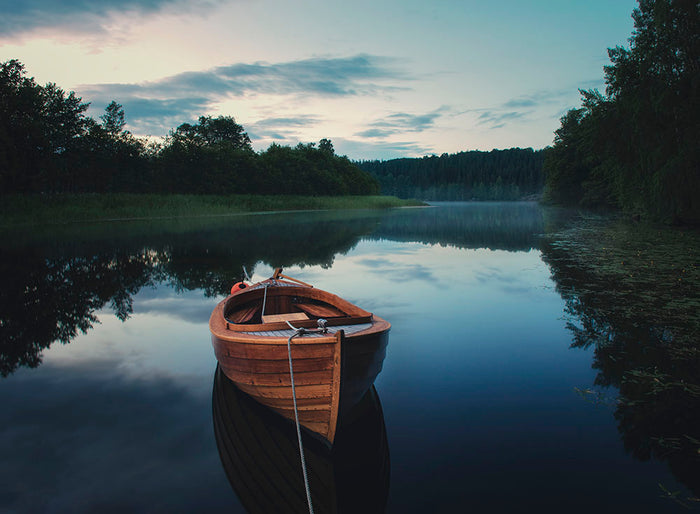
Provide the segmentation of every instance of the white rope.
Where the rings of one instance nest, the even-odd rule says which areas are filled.
[[[302,335],[305,331],[303,328],[295,329],[288,321],[287,323],[296,331],[287,340],[288,353],[290,376],[292,391],[292,395],[294,410],[300,457],[303,475],[307,501],[310,514],[314,514],[311,497],[309,484],[303,447],[296,398],[291,349],[291,342],[294,337]]]
[[[262,308],[261,316],[264,316],[265,314],[266,300],[267,294],[268,284],[265,284],[264,291],[264,296]]]

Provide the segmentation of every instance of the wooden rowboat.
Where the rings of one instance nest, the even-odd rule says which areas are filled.
[[[334,439],[339,417],[361,399],[373,383],[382,366],[390,327],[388,322],[337,296],[282,274],[282,269],[277,269],[271,278],[251,285],[237,283],[230,295],[218,304],[211,315],[209,323],[215,355],[223,372],[241,390],[288,419],[295,420],[294,402],[289,364],[288,341],[290,347],[299,424],[332,444]]]

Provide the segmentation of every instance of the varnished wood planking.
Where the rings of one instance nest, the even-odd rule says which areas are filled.
[[[282,360],[252,360],[238,359],[227,357],[222,357],[217,360],[227,369],[232,369],[243,372],[266,374],[272,373],[283,374],[289,374],[289,363],[288,359]],[[333,363],[332,358],[300,358],[298,359],[293,359],[295,372],[331,370]]]
[[[309,318],[305,313],[301,312],[291,312],[293,313],[275,314],[267,314],[261,317],[264,324],[289,321],[290,322],[308,320]]]
[[[328,396],[322,396],[310,398],[297,398],[297,406],[299,410],[309,409],[310,410],[316,410],[331,404],[331,398],[329,394]],[[291,403],[291,399],[279,398],[270,398],[265,400],[265,405],[274,408],[287,408]]]
[[[307,409],[298,411],[300,422],[322,423],[329,424],[330,416],[330,411],[328,407],[324,409]],[[289,419],[293,420],[295,419],[294,410],[290,409],[274,408],[274,410]]]
[[[338,418],[340,402],[341,382],[341,370],[342,346],[345,340],[344,331],[340,331],[336,334],[337,340],[333,357],[333,374],[331,392],[330,418],[327,439],[332,443],[334,439],[335,435]]]
[[[289,327],[286,322],[275,322],[259,324],[238,324],[225,322],[225,329],[234,332],[239,332],[243,333],[250,332],[256,332],[274,330],[287,330]],[[327,326],[334,326],[357,323],[368,323],[372,321],[372,315],[368,314],[364,316],[347,316],[327,319]],[[315,328],[318,322],[313,318],[308,320],[302,320],[294,322],[295,328]]]
[[[258,345],[249,343],[237,342],[221,340],[217,338],[213,343],[217,358],[222,356],[248,360],[283,360],[288,359],[288,351],[285,339],[281,341],[278,337],[275,344]],[[333,354],[335,341],[333,338],[330,342],[311,344],[299,344],[299,340],[293,340],[292,351],[292,355],[293,359],[302,358],[330,358]]]
[[[261,305],[252,305],[236,311],[229,316],[229,320],[234,323],[244,323],[250,321],[261,309]]]
[[[303,303],[299,303],[295,306],[307,313],[319,318],[328,318],[346,316],[346,314],[338,309],[328,305],[323,305]]]
[[[334,432],[331,436],[329,429],[329,423],[322,423],[310,422],[303,425],[307,428],[312,431],[322,435],[332,443],[334,438]]]
[[[224,312],[241,320],[237,312],[244,309],[248,312],[259,303],[262,311],[262,301],[265,291],[260,284],[232,295],[218,304],[209,320],[213,346],[222,370],[245,392],[263,404],[279,410],[286,417],[293,417],[293,405],[288,361],[287,340],[294,332],[280,319],[298,316],[302,311],[300,303],[312,306],[304,309],[312,315],[341,316],[330,319],[328,323],[337,333],[300,335],[291,339],[291,348],[298,408],[306,414],[299,419],[305,427],[320,434],[332,443],[338,420],[343,368],[348,364],[350,369],[368,367],[349,373],[358,377],[358,381],[350,387],[354,397],[368,379],[373,378],[382,366],[374,362],[372,355],[381,345],[376,338],[385,340],[390,324],[339,297],[311,287],[288,286],[280,287],[268,282],[268,286],[264,320],[272,322],[258,323],[254,317],[252,323],[238,324],[225,320]],[[316,320],[295,320],[294,326],[315,327]],[[343,327],[347,327],[351,335],[346,337]],[[344,354],[340,350],[343,345],[347,347]]]
[[[294,305],[291,298],[302,298],[327,303],[347,314],[351,316],[362,316],[370,313],[334,294],[319,289],[306,287],[269,287],[268,290],[266,304],[266,312],[268,312],[267,305],[275,306],[274,302],[278,302],[286,308],[289,305]],[[227,315],[239,305],[245,304],[255,301],[263,301],[265,295],[264,288],[252,289],[243,289],[241,293],[227,297],[226,312]],[[275,314],[274,310],[270,310],[269,314]],[[283,302],[290,302],[286,304]]]
[[[227,374],[230,379],[238,383],[261,386],[274,386],[276,385],[291,386],[291,379],[289,373],[267,373],[247,372],[239,371],[233,368],[227,368]],[[321,371],[312,370],[305,372],[302,371],[294,373],[295,385],[329,384],[332,380],[333,376],[333,369]]]
[[[276,315],[302,311],[294,302],[299,299],[309,300],[326,303],[332,311],[339,312],[345,316],[329,319],[329,324],[340,324],[348,322],[367,322],[372,320],[372,314],[337,296],[327,292],[309,287],[269,287],[266,296],[264,288],[252,289],[248,288],[228,297],[221,305],[220,315],[227,330],[240,332],[257,331],[265,329],[272,330],[288,328],[285,322],[256,324],[236,324],[234,319],[239,317],[234,313],[239,309],[248,310],[252,302],[265,303],[265,314]],[[310,328],[315,326],[315,319],[306,321],[299,321],[294,325]],[[232,323],[225,323],[228,317]]]
[[[237,384],[239,388],[255,398],[266,399],[284,399],[291,402],[292,396],[291,388],[287,386],[253,386],[246,384]],[[327,398],[331,397],[331,384],[321,384],[319,385],[303,385],[296,387],[297,400],[308,398]]]

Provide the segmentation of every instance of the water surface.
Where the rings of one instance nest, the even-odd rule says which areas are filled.
[[[415,209],[284,214],[49,227],[37,234],[6,234],[1,247],[0,402],[0,512],[203,512],[223,508],[230,512],[246,512],[221,462],[213,426],[212,397],[216,365],[207,327],[209,313],[246,268],[255,280],[265,278],[279,265],[290,275],[340,295],[393,323],[383,369],[375,383],[384,423],[390,466],[385,512],[682,512],[698,503],[700,469],[692,442],[700,439],[696,393],[673,389],[672,384],[697,384],[696,356],[678,357],[687,346],[673,344],[697,336],[697,324],[681,316],[676,319],[661,308],[630,314],[605,294],[623,290],[584,265],[587,253],[570,251],[581,239],[566,230],[582,221],[529,203],[462,203]],[[692,234],[676,242],[689,253],[688,272],[696,273],[696,240]],[[689,287],[678,286],[677,299],[691,311],[698,295],[691,278]],[[670,386],[654,397],[644,385],[656,379]],[[663,424],[670,417],[678,420],[672,429]],[[643,236],[648,249],[660,245]],[[663,343],[676,353],[659,353]],[[639,381],[632,391],[630,377]]]

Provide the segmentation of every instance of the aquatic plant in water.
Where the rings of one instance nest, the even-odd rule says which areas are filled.
[[[698,267],[699,233],[693,230],[643,224],[624,219],[591,215],[578,217],[546,234],[542,245],[543,258],[549,265],[558,290],[566,304],[567,325],[572,335],[572,348],[594,349],[593,367],[599,371],[594,384],[598,390],[581,389],[585,398],[610,398],[599,389],[614,387],[618,390],[614,414],[627,451],[640,460],[656,459],[666,461],[674,475],[691,489],[696,496],[700,496],[700,273]]]

